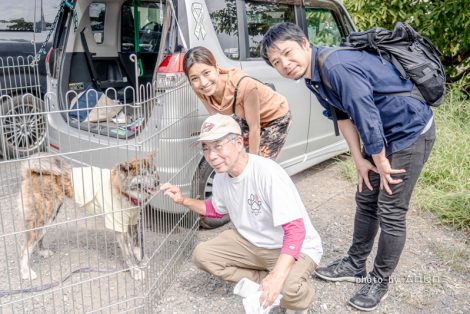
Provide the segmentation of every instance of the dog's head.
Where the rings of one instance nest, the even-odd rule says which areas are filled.
[[[150,154],[144,158],[137,158],[117,164],[112,170],[112,178],[114,187],[118,188],[123,193],[124,193],[140,202],[147,200],[157,193],[157,189],[159,184],[159,179],[154,161],[156,155]]]

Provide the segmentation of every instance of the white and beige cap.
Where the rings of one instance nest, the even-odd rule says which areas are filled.
[[[208,117],[202,124],[199,138],[197,142],[206,141],[214,141],[222,138],[229,134],[234,134],[241,135],[241,130],[239,124],[230,116],[217,113]]]

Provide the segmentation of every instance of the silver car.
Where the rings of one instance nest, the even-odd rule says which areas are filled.
[[[198,135],[199,127],[207,112],[191,91],[181,66],[184,51],[195,46],[204,46],[210,49],[222,67],[240,67],[248,74],[272,86],[287,98],[293,118],[287,141],[277,161],[292,175],[345,151],[346,145],[343,138],[334,136],[333,124],[323,117],[321,107],[302,81],[291,81],[283,78],[259,57],[259,45],[263,35],[271,25],[281,22],[295,22],[304,30],[313,45],[340,45],[347,34],[354,30],[353,24],[343,5],[335,0],[275,1],[233,0],[176,0],[172,1],[154,0],[141,0],[139,5],[130,0],[77,0],[74,10],[64,10],[57,22],[53,46],[46,63],[48,70],[48,105],[53,114],[49,114],[49,149],[58,151],[79,162],[108,167],[113,163],[129,156],[130,152],[156,150],[160,181],[170,180],[194,196],[207,197],[211,191],[211,169],[198,152],[198,148],[191,144]],[[88,88],[105,93],[126,108],[123,119],[131,124],[139,120],[139,132],[132,132],[114,123],[92,124],[71,119],[67,112],[71,107],[71,99]],[[171,212],[185,212],[184,208],[171,206],[161,194],[152,200],[152,207]],[[220,225],[224,220],[205,219],[206,226],[213,227]]]
[[[50,46],[47,37],[51,30],[51,26],[60,0],[44,0],[40,1],[19,0],[13,1],[0,1],[0,137],[0,154],[3,158],[8,160],[30,156],[43,148],[47,131],[47,125],[44,116],[40,114],[44,108],[41,100],[46,91],[46,72],[43,59],[38,63],[32,64],[33,57],[44,41],[46,48]]]

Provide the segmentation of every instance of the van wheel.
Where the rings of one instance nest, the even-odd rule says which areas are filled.
[[[14,159],[29,156],[44,149],[47,132],[47,125],[46,116],[42,114],[44,107],[43,102],[32,95],[27,95],[23,96],[18,96],[4,99],[0,105],[2,116],[0,123],[0,151],[4,158]]]
[[[214,179],[215,172],[209,164],[204,160],[203,160],[199,166],[198,176],[197,189],[196,195],[198,195],[204,199],[211,197],[212,193],[213,177]],[[228,214],[221,218],[217,218],[201,217],[199,222],[201,227],[207,229],[213,229],[224,225],[230,221],[229,215]]]

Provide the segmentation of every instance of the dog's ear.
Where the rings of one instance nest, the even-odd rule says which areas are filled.
[[[126,162],[123,162],[119,164],[119,169],[120,167],[121,171],[127,172],[129,171],[131,166],[129,162],[125,161]]]
[[[144,158],[145,162],[149,164],[146,165],[150,168],[154,167],[155,166],[156,152],[157,151],[155,151],[148,153]]]
[[[152,163],[154,163],[156,156],[157,152],[155,151],[148,153],[145,157],[145,159]]]

